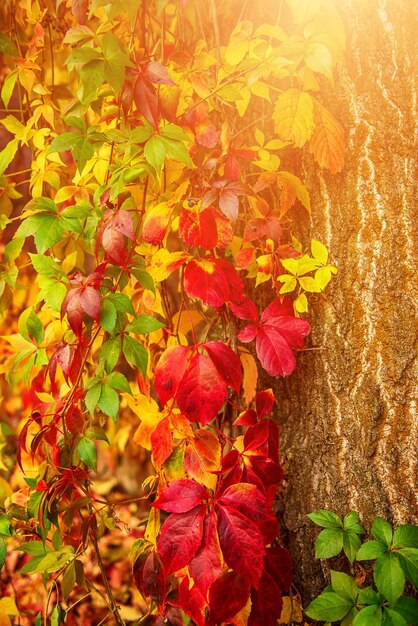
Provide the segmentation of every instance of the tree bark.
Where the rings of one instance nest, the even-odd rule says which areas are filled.
[[[339,0],[337,4],[347,29],[347,65],[339,69],[335,87],[327,104],[347,129],[347,146],[345,171],[337,175],[319,171],[307,156],[305,160],[305,179],[313,199],[312,236],[326,244],[339,271],[325,295],[319,297],[312,307],[312,326],[311,345],[322,349],[299,354],[297,373],[278,385],[279,419],[282,430],[282,455],[288,482],[284,505],[284,517],[295,562],[296,581],[307,602],[323,588],[326,565],[314,561],[314,540],[319,530],[305,515],[319,508],[332,509],[341,514],[354,509],[368,527],[377,514],[396,524],[417,521],[417,415],[416,411],[418,370],[417,351],[417,249],[418,229],[416,217],[417,57],[418,7],[413,0]]]

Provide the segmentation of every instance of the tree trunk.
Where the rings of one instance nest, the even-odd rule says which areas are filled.
[[[377,514],[396,524],[417,521],[417,338],[417,249],[418,227],[414,215],[416,200],[416,114],[418,5],[412,0],[339,0],[337,4],[347,29],[347,65],[339,70],[332,99],[327,103],[346,128],[348,144],[344,171],[338,175],[318,171],[311,160],[305,160],[305,178],[313,200],[312,235],[326,244],[339,271],[328,291],[312,307],[312,345],[322,350],[300,353],[297,372],[279,385],[279,419],[282,430],[282,456],[288,480],[284,516],[295,561],[296,581],[307,601],[323,588],[325,567],[314,560],[314,540],[318,531],[305,515],[319,508],[332,509],[341,514],[354,509],[368,527]]]

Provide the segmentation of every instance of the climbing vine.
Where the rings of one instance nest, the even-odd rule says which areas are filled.
[[[12,476],[13,492],[1,478],[0,561],[4,564],[0,609],[11,623],[43,625],[116,623],[275,626],[292,580],[291,556],[282,545],[273,509],[283,474],[278,456],[279,432],[272,415],[276,401],[271,389],[256,390],[259,368],[273,377],[291,375],[311,329],[306,318],[310,293],[322,293],[336,271],[322,242],[298,240],[299,223],[309,224],[311,208],[309,192],[295,164],[303,154],[336,175],[344,164],[344,130],[324,103],[323,90],[332,86],[334,67],[344,56],[344,29],[332,0],[261,3],[178,0],[28,0],[6,1],[1,6],[0,52],[3,58],[1,100],[0,203],[4,253],[0,268],[0,308],[3,318],[1,371],[15,395],[2,385],[3,407],[8,417],[2,425],[1,469]],[[117,463],[131,445],[148,451],[148,475],[134,497],[121,500],[99,484],[107,462]],[[101,546],[119,530],[126,505],[138,516],[136,527],[122,530],[130,537],[132,570],[127,601],[119,597]],[[41,607],[15,588],[41,577],[46,592]],[[17,428],[17,470],[8,463],[8,444]],[[131,600],[135,615],[120,607]]]

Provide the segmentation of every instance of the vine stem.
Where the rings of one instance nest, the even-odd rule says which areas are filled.
[[[93,547],[95,552],[102,579],[106,590],[106,593],[110,603],[110,607],[114,616],[117,626],[126,626],[126,625],[120,614],[114,598],[112,590],[109,583],[102,558],[100,552],[98,544],[98,540],[95,532],[91,531],[91,535]]]

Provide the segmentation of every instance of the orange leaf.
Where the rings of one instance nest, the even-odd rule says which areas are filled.
[[[328,169],[333,173],[337,173],[343,170],[345,145],[344,138],[344,131],[341,125],[331,113],[316,100],[314,100],[314,108],[315,128],[312,136],[310,140],[310,151],[319,165]]]

